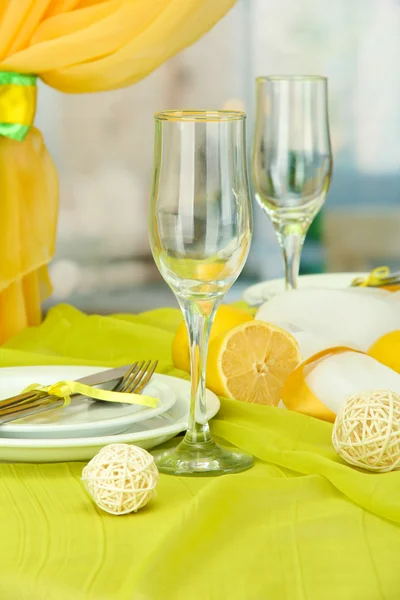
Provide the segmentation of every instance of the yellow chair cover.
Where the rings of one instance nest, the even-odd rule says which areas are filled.
[[[0,0],[0,71],[11,71],[37,74],[49,85],[64,92],[82,93],[110,90],[130,85],[143,78],[166,60],[197,39],[214,25],[235,4],[234,0]],[[58,207],[58,192],[56,171],[39,132],[33,128],[23,142],[0,138],[1,199],[0,204],[0,344],[27,325],[37,324],[40,319],[40,300],[50,289],[46,266],[53,255]]]

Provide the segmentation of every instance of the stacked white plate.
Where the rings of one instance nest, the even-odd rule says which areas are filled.
[[[333,273],[329,274],[317,274],[300,276],[298,284],[300,289],[344,289],[349,287],[355,278],[366,277],[368,273]],[[273,279],[273,280],[261,282],[248,287],[243,294],[242,299],[251,306],[258,306],[275,296],[285,291],[285,284],[284,279]]]
[[[143,391],[143,394],[159,398],[157,408],[149,408],[136,405],[103,402],[88,399],[72,401],[69,406],[48,411],[0,426],[0,462],[59,462],[91,459],[103,446],[112,443],[130,443],[149,449],[170,439],[187,428],[189,415],[190,395],[190,382],[166,375],[154,374],[150,382]],[[39,366],[37,367],[16,367],[0,369],[0,400],[18,394],[26,387],[35,382],[46,385],[66,380],[74,380],[106,370],[102,367],[64,366]],[[208,418],[212,418],[218,412],[220,404],[216,395],[207,390],[206,402]]]

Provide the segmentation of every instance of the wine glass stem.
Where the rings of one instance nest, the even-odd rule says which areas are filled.
[[[278,232],[278,236],[281,247],[282,247],[285,267],[285,284],[287,290],[297,289],[301,255],[305,234],[303,230],[294,226],[293,228],[289,227],[284,227],[282,231]]]
[[[217,305],[214,300],[207,300],[203,301],[188,301],[182,304],[182,308],[184,315],[189,336],[190,352],[191,376],[191,392],[189,426],[185,438],[186,442],[192,444],[206,443],[211,442],[211,436],[207,418],[205,394],[206,386],[206,366],[208,342],[211,327]]]

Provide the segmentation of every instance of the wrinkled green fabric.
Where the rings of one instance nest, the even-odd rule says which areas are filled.
[[[217,478],[194,479],[160,476],[157,499],[137,514],[114,518],[93,506],[80,481],[82,463],[35,465],[0,465],[0,553],[0,598],[6,600],[86,600],[381,600],[400,599],[400,576],[397,564],[400,553],[400,472],[372,475],[346,466],[335,454],[330,441],[332,425],[286,410],[222,400],[221,410],[211,424],[215,435],[256,455],[255,467],[245,473]],[[23,331],[0,350],[0,365],[45,364],[94,364],[112,366],[147,358],[160,359],[160,371],[185,377],[172,367],[170,350],[174,332],[182,317],[178,310],[162,309],[134,316],[119,315],[112,317],[86,316],[66,305],[53,309],[42,326]]]

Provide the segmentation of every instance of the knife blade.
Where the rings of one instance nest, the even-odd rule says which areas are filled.
[[[116,368],[108,369],[76,380],[76,382],[94,387],[115,382],[122,378],[130,367],[130,365]],[[22,393],[0,401],[0,416],[3,409],[9,409],[15,406],[22,405],[36,398],[40,398],[42,400],[52,397],[48,394],[46,395],[31,391],[31,392]]]

